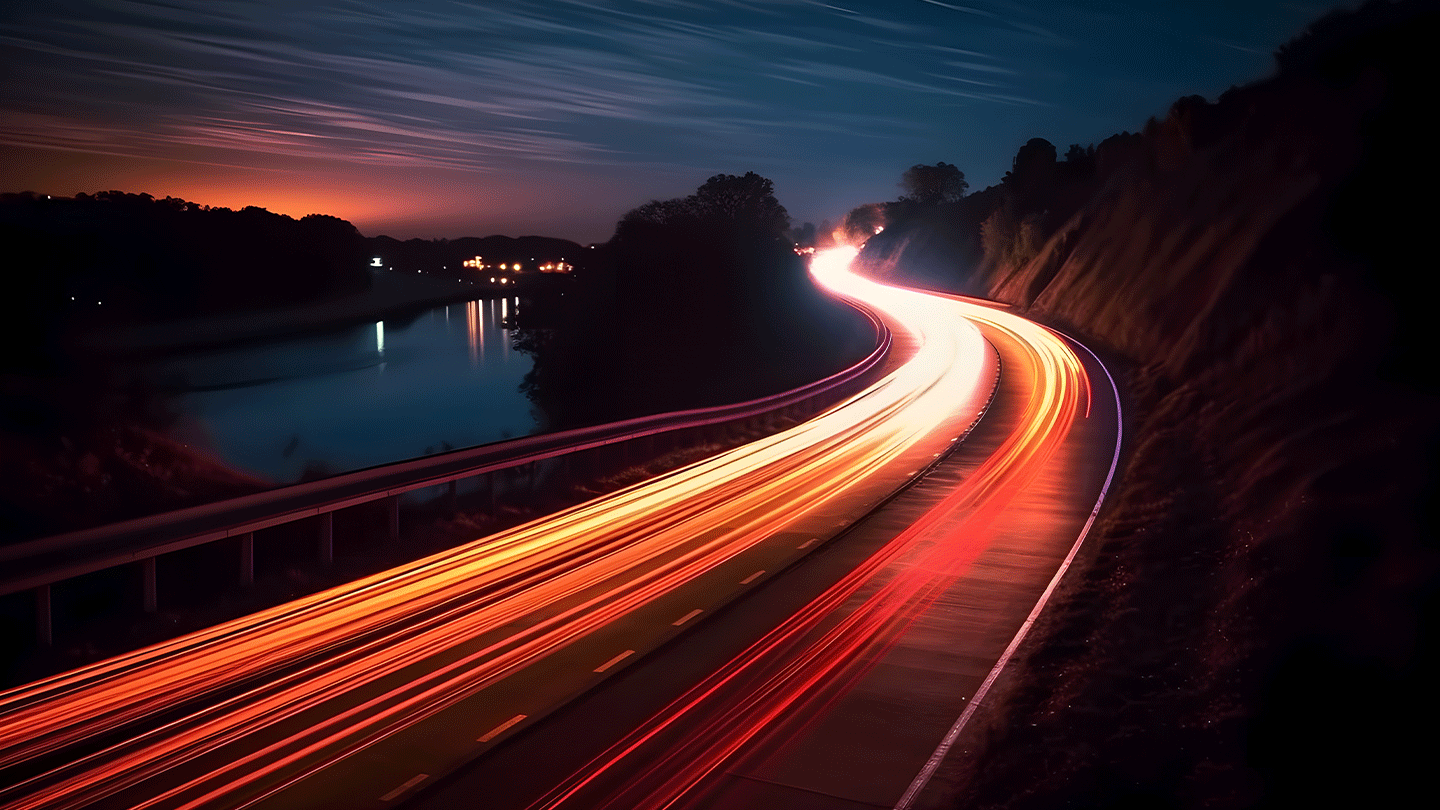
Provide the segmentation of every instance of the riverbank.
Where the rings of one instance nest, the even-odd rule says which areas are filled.
[[[330,330],[352,325],[401,317],[444,304],[497,296],[496,290],[487,285],[443,279],[428,275],[380,271],[373,274],[371,287],[365,292],[310,305],[241,312],[219,316],[195,317],[97,330],[79,336],[79,347],[106,356],[139,356],[257,341]]]

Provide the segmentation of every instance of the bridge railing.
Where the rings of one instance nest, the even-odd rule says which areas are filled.
[[[873,314],[862,309],[875,330],[876,348],[863,360],[826,378],[795,389],[741,403],[647,416],[613,423],[537,435],[388,464],[254,494],[0,547],[0,595],[31,591],[35,599],[36,638],[43,646],[53,642],[51,586],[69,579],[123,565],[139,564],[142,571],[142,607],[151,613],[157,609],[158,582],[156,559],[162,555],[235,537],[241,543],[240,578],[245,585],[254,581],[254,532],[309,518],[318,518],[320,556],[327,564],[333,557],[334,514],[338,511],[377,501],[386,501],[390,539],[399,538],[400,497],[408,493],[446,485],[453,500],[457,482],[597,448],[630,445],[654,448],[654,438],[710,429],[741,428],[784,416],[799,421],[823,411],[870,384],[888,357],[894,337]]]

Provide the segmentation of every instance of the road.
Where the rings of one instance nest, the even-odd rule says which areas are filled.
[[[1033,620],[1087,532],[1119,459],[1119,410],[1112,382],[1098,361],[1076,345],[1083,376],[1098,380],[1105,396],[1092,398],[1082,376],[1065,383],[1067,340],[1038,334],[1002,313],[971,314],[1002,357],[1002,382],[982,421],[959,448],[914,486],[849,528],[842,537],[658,653],[643,667],[603,685],[508,746],[416,796],[413,807],[634,808],[791,808],[795,810],[951,806],[944,772],[931,778],[993,677]]]
[[[796,750],[776,745],[777,720],[823,716],[851,693],[990,549],[1008,508],[1066,454],[1072,426],[1094,407],[1085,366],[1062,338],[1022,319],[965,301],[886,287],[846,274],[842,257],[830,267],[817,258],[817,278],[878,311],[898,337],[895,367],[876,385],[810,422],[620,493],[346,586],[0,695],[0,801],[8,807],[385,807],[414,798],[443,802],[483,768],[569,722],[563,749],[585,761],[572,768],[553,753],[499,781],[521,792],[487,797],[485,806],[652,806],[716,795],[715,780],[743,756]],[[575,708],[623,681],[692,637],[728,626],[733,609],[765,600],[742,598],[805,575],[808,559],[847,557],[848,572],[814,579],[805,604],[768,613],[770,628],[742,638],[740,654],[684,677],[670,674],[668,707],[608,732]],[[953,447],[996,396],[997,377],[1022,383],[1006,395],[1007,428],[962,479],[910,526],[857,555],[854,526]],[[659,743],[667,757],[644,753]]]

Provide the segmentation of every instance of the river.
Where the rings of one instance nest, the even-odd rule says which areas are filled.
[[[381,321],[328,333],[169,357],[146,364],[141,373],[175,394],[168,404],[177,415],[176,436],[204,445],[230,465],[282,485],[309,476],[334,474],[527,434],[538,429],[530,404],[518,387],[532,364],[531,357],[512,348],[504,321],[515,314],[518,298],[478,300],[438,307],[405,322]]]

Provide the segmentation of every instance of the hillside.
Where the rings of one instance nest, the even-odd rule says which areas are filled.
[[[974,289],[1085,338],[1127,374],[1128,441],[1122,483],[1107,504],[1082,560],[962,745],[943,778],[964,807],[1374,805],[1394,803],[1420,772],[1427,750],[1399,733],[1435,718],[1418,663],[1434,648],[1436,447],[1440,417],[1422,277],[1433,262],[1425,243],[1432,178],[1419,118],[1431,101],[1424,54],[1439,29],[1433,4],[1371,4],[1358,12],[1319,21],[1279,54],[1276,77],[1225,93],[1214,105],[1192,97],[1146,127],[1123,161],[1096,174],[1091,194],[1071,217],[1041,228],[1036,250],[1007,260],[989,249],[983,264],[920,276],[933,285]],[[905,246],[871,262],[892,273],[905,271]]]

